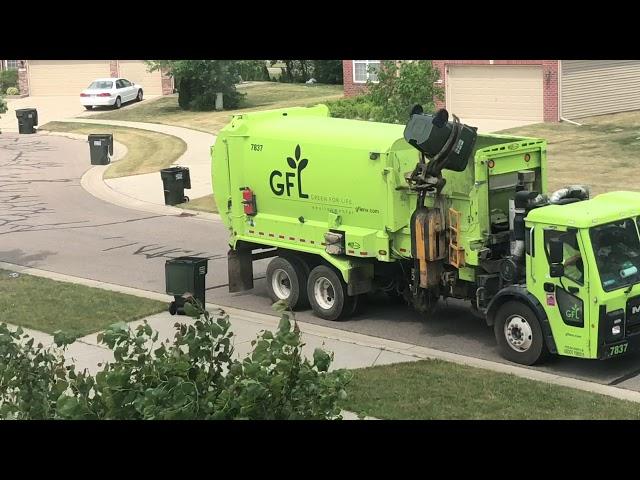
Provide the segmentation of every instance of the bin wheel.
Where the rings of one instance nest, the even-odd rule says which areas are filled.
[[[175,301],[172,301],[169,306],[169,312],[171,315],[175,315],[177,312],[177,307]]]
[[[190,200],[188,196],[184,196],[183,199],[183,203],[189,202]]]

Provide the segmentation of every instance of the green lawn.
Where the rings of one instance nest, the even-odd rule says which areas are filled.
[[[640,419],[640,404],[616,399],[606,396],[521,378],[514,376],[436,360],[425,360],[417,362],[404,363],[354,370],[354,378],[347,388],[348,398],[342,407],[348,410],[383,419],[621,419]]]
[[[592,195],[614,190],[640,190],[640,185],[627,181],[640,175],[640,111],[629,112],[577,119],[583,126],[577,126],[566,122],[537,124],[510,129],[499,132],[547,139],[548,145],[548,169],[549,189],[552,191],[568,184],[587,184],[591,186]]]
[[[176,205],[177,207],[185,209],[207,212],[214,213],[219,213],[214,199],[213,193],[205,196],[194,199],[192,199],[188,202]]]
[[[99,113],[91,115],[91,119],[114,119],[128,121],[159,123],[184,127],[215,134],[229,122],[232,114],[245,112],[294,106],[303,106],[312,105],[343,97],[343,86],[316,84],[312,85],[300,84],[290,84],[274,82],[255,82],[237,90],[247,94],[244,104],[241,109],[218,112],[206,112],[184,111],[179,108],[177,95],[167,96],[151,100],[146,100],[134,108],[117,110]]]
[[[101,330],[114,323],[122,321],[130,322],[168,309],[166,303],[115,292],[23,274],[12,278],[7,270],[0,270],[0,309],[2,321],[8,323],[45,332],[51,334],[58,329],[74,335],[82,336]]]
[[[99,125],[80,123],[50,122],[39,128],[43,130],[83,134],[98,133],[112,133],[115,140],[127,146],[127,153],[122,159],[110,165],[104,173],[105,179],[156,172],[173,164],[186,150],[186,145],[184,141],[174,136],[138,129],[104,125]]]

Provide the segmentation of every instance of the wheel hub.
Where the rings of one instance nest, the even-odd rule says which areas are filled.
[[[530,324],[522,317],[518,315],[510,316],[505,323],[504,332],[507,342],[512,349],[518,352],[526,352],[531,346],[533,342],[533,333]]]
[[[277,297],[282,300],[286,300],[290,297],[291,293],[291,281],[286,271],[282,269],[277,269],[274,273],[272,279],[272,286],[273,290]]]
[[[321,308],[328,310],[332,308],[334,304],[335,300],[335,292],[333,286],[329,280],[324,277],[320,277],[315,281],[314,286],[314,296],[316,301]]]

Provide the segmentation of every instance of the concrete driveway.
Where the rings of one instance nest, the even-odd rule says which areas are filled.
[[[92,111],[87,111],[80,103],[79,96],[31,96],[23,98],[7,100],[8,111],[4,114],[0,115],[0,131],[9,132],[18,132],[18,126],[15,113],[16,109],[29,108],[36,108],[38,112],[38,123],[40,126],[52,121],[59,121],[70,118],[77,117],[86,117],[99,112],[108,110],[108,107],[102,107],[98,110]],[[131,108],[141,103],[129,102],[131,103],[124,104],[122,108]],[[157,97],[158,96],[145,96],[145,100]]]

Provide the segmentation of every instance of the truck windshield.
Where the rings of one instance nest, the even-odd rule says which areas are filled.
[[[636,226],[636,222],[632,219],[623,219],[596,227],[590,228],[590,235],[597,266],[604,291],[609,291],[623,287],[640,281],[640,240]]]

